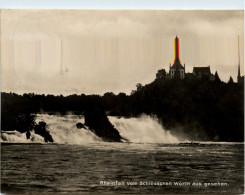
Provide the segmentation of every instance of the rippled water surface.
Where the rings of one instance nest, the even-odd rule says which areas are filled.
[[[139,144],[117,143],[94,143],[96,144],[83,145],[28,144],[1,144],[1,191],[4,193],[24,193],[79,192],[103,192],[126,193],[216,193],[218,192],[235,193],[243,193],[244,164],[243,160],[244,144],[201,144],[198,146],[180,146],[177,144]],[[181,185],[177,182],[186,182]]]

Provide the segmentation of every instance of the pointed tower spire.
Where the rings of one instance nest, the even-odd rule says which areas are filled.
[[[181,64],[180,57],[180,46],[179,39],[176,34],[176,37],[174,41],[175,53],[175,57],[174,64],[177,64],[175,63],[180,64]]]
[[[175,61],[179,60],[179,39],[176,34],[175,43]]]
[[[238,37],[238,72],[237,81],[238,83],[241,77],[240,72],[240,54],[239,41],[239,35]]]

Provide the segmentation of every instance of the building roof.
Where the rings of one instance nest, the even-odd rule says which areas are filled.
[[[184,69],[184,68],[181,64],[178,58],[177,57],[174,63],[171,67],[171,69]]]
[[[200,73],[201,74],[206,74],[210,75],[211,73],[209,65],[208,67],[195,67],[193,68],[193,72],[197,73],[196,74]]]

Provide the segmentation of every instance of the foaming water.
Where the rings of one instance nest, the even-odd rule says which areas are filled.
[[[127,118],[109,117],[110,122],[112,123],[119,132],[122,137],[127,139],[130,143],[177,143],[179,142],[178,138],[174,137],[169,131],[166,131],[158,121],[158,120],[152,117],[145,115],[138,118]],[[36,122],[44,121],[48,125],[48,129],[55,143],[62,144],[79,144],[77,145],[92,143],[102,142],[102,139],[100,138],[87,128],[88,129],[78,129],[76,126],[77,123],[84,123],[84,117],[75,115],[59,115],[37,114]],[[2,133],[2,142],[25,143],[36,142],[40,143],[44,143],[44,139],[40,136],[35,134],[34,131],[31,131],[31,139],[26,140],[26,134],[15,131],[10,132],[6,131]]]
[[[74,115],[56,116],[58,115],[38,115],[37,118],[37,122],[39,121],[43,121],[47,123],[49,127],[48,128],[53,139],[55,143],[64,144],[84,144],[98,142],[103,141],[91,131],[88,129],[78,129],[75,125],[79,122],[84,123],[84,119],[85,118]]]
[[[178,138],[174,136],[168,131],[164,129],[157,119],[154,118],[147,115],[142,115],[141,117],[137,118],[123,118],[109,117],[110,122],[115,126],[115,128],[119,130],[121,136],[134,143],[179,143],[179,142]]]
[[[26,139],[26,133],[21,133],[17,131],[2,131],[1,134],[1,142],[5,142],[18,143],[44,143],[44,138],[41,136],[34,133],[34,131],[29,132],[31,133],[30,139]]]
[[[99,142],[103,141],[91,131],[88,129],[78,129],[75,125],[79,122],[84,122],[84,118],[74,115],[67,115],[63,116],[43,114],[39,114],[36,118],[36,122],[44,121],[48,126],[48,130],[54,141],[54,143],[61,144],[79,144],[77,145]],[[44,143],[44,141],[43,137],[34,133],[34,131],[31,131],[31,137],[30,139],[26,139],[26,133],[21,133],[17,131],[2,131],[2,137],[1,142],[20,143]]]

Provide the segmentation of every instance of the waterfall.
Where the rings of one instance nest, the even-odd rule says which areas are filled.
[[[110,121],[119,132],[122,137],[133,143],[177,143],[180,141],[175,137],[168,131],[164,129],[157,119],[146,115],[141,115],[143,116],[137,118],[109,117]],[[54,143],[61,144],[87,144],[91,143],[102,142],[102,139],[100,138],[88,129],[78,129],[76,126],[77,123],[84,123],[84,117],[75,115],[58,115],[38,114],[36,118],[36,124],[40,121],[44,121],[48,126],[48,130],[54,141]],[[1,142],[26,143],[36,142],[40,143],[44,143],[44,139],[39,135],[35,134],[34,131],[31,131],[31,137],[27,141],[25,133],[21,133],[17,131],[2,131],[2,138]]]

